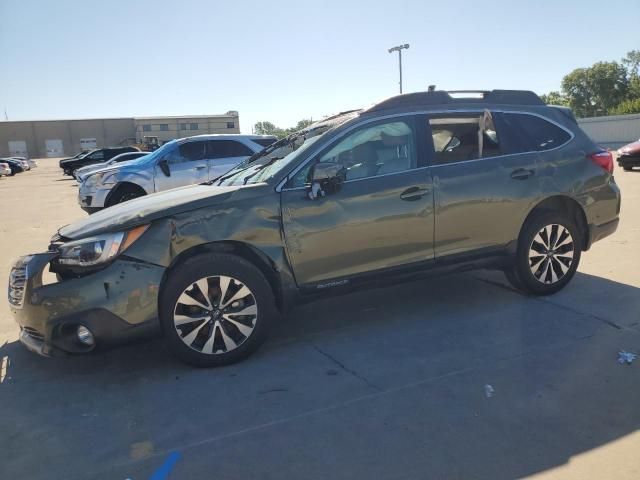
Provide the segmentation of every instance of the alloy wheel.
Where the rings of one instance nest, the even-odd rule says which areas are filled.
[[[570,269],[573,261],[574,253],[574,240],[567,228],[559,224],[551,224],[542,228],[534,237],[529,249],[529,265],[531,272],[536,280],[544,284],[554,284],[562,279]]]
[[[178,298],[174,310],[174,326],[181,340],[192,349],[200,353],[211,355],[224,354],[236,349],[248,339],[255,329],[258,312],[256,300],[250,289],[240,281],[232,277],[219,275],[202,278],[187,287]]]

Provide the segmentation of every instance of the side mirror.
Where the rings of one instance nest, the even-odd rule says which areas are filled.
[[[342,184],[346,178],[346,171],[342,165],[334,163],[322,162],[316,164],[312,167],[310,183],[308,190],[308,197],[312,200],[325,195],[335,193],[340,190]]]
[[[170,168],[167,160],[166,159],[158,162],[158,166],[164,174],[165,176],[170,177],[171,175]]]

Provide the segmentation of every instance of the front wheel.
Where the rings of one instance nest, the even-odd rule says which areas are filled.
[[[166,342],[171,351],[184,362],[201,367],[223,366],[242,360],[255,351],[265,340],[270,326],[277,313],[272,289],[259,269],[243,258],[224,254],[201,254],[188,259],[172,271],[161,294],[159,314]]]
[[[107,207],[126,202],[139,197],[144,196],[144,192],[139,189],[133,187],[127,186],[123,186],[116,191],[111,197],[107,203]]]
[[[581,256],[582,237],[578,228],[568,216],[560,213],[547,213],[538,215],[527,222],[520,235],[514,265],[506,273],[507,278],[514,287],[534,295],[549,295],[557,292],[567,285],[576,272]]]

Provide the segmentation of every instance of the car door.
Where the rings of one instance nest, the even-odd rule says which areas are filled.
[[[428,116],[425,120],[431,134],[426,137],[431,143],[435,209],[435,248],[436,261],[461,255],[498,251],[517,238],[525,212],[540,190],[537,172],[538,168],[538,153],[534,151],[522,151],[516,144],[518,140],[500,113],[485,111],[461,112]]]
[[[214,180],[230,170],[242,161],[252,155],[254,151],[244,144],[239,141],[226,139],[216,139],[207,141],[207,157],[209,172],[209,179]]]
[[[295,175],[282,191],[281,196],[284,234],[289,256],[298,284],[321,287],[338,278],[338,284],[350,282],[350,276],[429,261],[433,259],[433,198],[431,177],[418,142],[414,119],[410,115],[360,126],[333,142],[310,161],[308,165]],[[345,171],[346,178],[338,191],[311,199],[305,184],[313,165],[319,162],[336,163]]]
[[[206,141],[189,141],[191,142],[177,143],[172,146],[163,157],[158,159],[154,168],[155,190],[160,191],[193,184],[198,184],[208,181],[208,166],[205,157]],[[168,167],[168,176],[160,162],[166,161],[166,167]]]

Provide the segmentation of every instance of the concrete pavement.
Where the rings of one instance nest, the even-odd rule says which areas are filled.
[[[548,298],[527,297],[511,289],[498,272],[477,272],[426,280],[343,296],[298,307],[282,320],[265,347],[247,361],[223,369],[196,370],[177,363],[164,350],[160,341],[151,341],[87,357],[44,359],[27,352],[16,340],[18,332],[2,302],[0,312],[0,478],[96,478],[113,479],[184,478],[263,479],[444,478],[504,479],[515,478],[631,479],[640,477],[640,381],[640,360],[626,367],[616,362],[618,350],[640,351],[640,173],[615,171],[624,196],[619,232],[594,246],[583,258],[578,274],[565,290]],[[39,169],[0,181],[0,203],[5,213],[0,224],[0,278],[6,279],[12,257],[43,249],[58,226],[85,216],[76,203],[75,181],[63,179],[55,161],[44,158]]]

